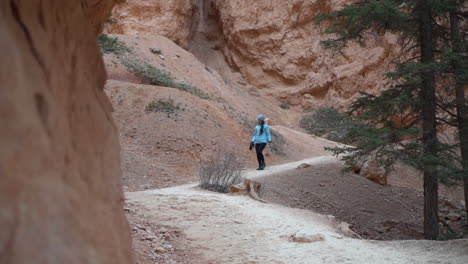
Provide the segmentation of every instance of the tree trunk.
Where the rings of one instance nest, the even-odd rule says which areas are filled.
[[[437,151],[436,144],[437,140],[436,125],[436,111],[434,70],[427,70],[421,73],[422,85],[421,93],[422,107],[423,133],[422,142],[423,140],[423,155],[426,157],[433,157],[437,156]],[[439,231],[438,216],[438,182],[436,169],[434,165],[426,164],[423,169],[424,177],[424,234],[426,239],[437,239]],[[427,0],[421,0],[420,15],[420,34],[421,56],[421,62],[425,64],[429,64],[433,62],[433,46],[431,17],[432,15],[431,8]]]
[[[464,87],[456,73],[455,79],[456,83],[455,84],[456,104],[458,125],[458,129],[460,141],[460,148],[463,167],[466,170],[468,170],[468,113],[467,108],[465,104],[465,100]],[[450,24],[452,51],[456,53],[462,53],[462,42],[460,33],[459,20],[456,13],[454,11],[450,13]],[[468,215],[468,176],[465,175],[463,180],[464,186],[465,204],[466,208],[465,209]],[[453,69],[459,69],[459,64],[457,61],[453,61]]]

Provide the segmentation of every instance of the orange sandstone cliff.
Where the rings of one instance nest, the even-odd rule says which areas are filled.
[[[345,57],[320,47],[320,41],[330,37],[321,33],[321,29],[314,24],[315,18],[319,13],[334,10],[345,4],[347,0],[317,0],[313,1],[297,0],[267,0],[249,1],[227,0],[179,1],[180,2],[156,0],[150,1],[130,0],[114,9],[112,15],[113,20],[107,25],[108,32],[120,34],[163,35],[189,50],[210,66],[209,60],[216,50],[221,50],[225,59],[231,67],[241,73],[248,83],[287,103],[309,109],[327,106],[343,108],[358,96],[358,92],[363,90],[371,92],[380,90],[385,81],[381,76],[392,67],[390,61],[397,52],[397,39],[394,35],[370,36],[365,47],[352,44],[345,50]]]
[[[123,197],[120,181],[118,133],[111,117],[111,105],[102,90],[107,76],[96,40],[113,5],[119,0],[80,0],[72,1],[44,0],[18,1],[12,0],[0,2],[0,116],[1,120],[0,135],[0,263],[132,263],[131,240],[127,221],[123,212]]]

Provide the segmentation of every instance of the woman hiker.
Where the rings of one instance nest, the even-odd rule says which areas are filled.
[[[255,146],[256,153],[259,166],[256,170],[262,170],[265,168],[266,164],[265,165],[264,154],[263,156],[262,152],[268,143],[271,143],[272,139],[271,138],[271,134],[270,127],[265,122],[265,116],[262,114],[258,116],[258,125],[256,126],[254,135],[250,144],[250,151]]]

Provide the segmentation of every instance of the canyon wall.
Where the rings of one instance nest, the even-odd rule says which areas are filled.
[[[19,1],[11,0],[0,2],[0,58],[0,146],[0,263],[80,263],[132,263],[132,252],[129,228],[123,209],[123,197],[120,180],[118,133],[111,117],[112,107],[103,91],[106,75],[96,38],[102,29],[103,23],[116,0],[78,0],[74,1],[44,0]]]
[[[321,33],[321,29],[314,24],[315,17],[322,12],[329,12],[338,8],[350,1],[344,0],[259,0],[255,1],[223,0],[183,1],[178,2],[157,0],[149,1],[133,0],[114,9],[112,16],[117,20],[116,24],[107,27],[113,33],[152,34],[164,35],[184,47],[195,45],[191,50],[203,61],[210,61],[202,57],[213,56],[215,50],[221,50],[230,66],[237,71],[251,84],[282,101],[294,105],[300,105],[306,109],[328,106],[344,108],[358,95],[358,91],[365,90],[369,92],[379,91],[384,83],[383,74],[390,69],[390,60],[397,52],[397,38],[390,34],[368,37],[365,48],[352,43],[346,50],[344,56],[322,48],[319,42],[330,37]],[[216,32],[202,32],[206,39],[214,43],[195,43],[198,31],[216,30]],[[200,26],[200,23],[217,23],[217,25]],[[166,21],[177,21],[172,24]],[[200,46],[208,50],[203,51]]]
[[[108,17],[106,25],[106,32],[114,34],[145,35],[162,35],[170,39],[182,47],[187,48],[192,29],[192,20],[195,10],[196,0],[129,0],[115,7],[111,15]]]
[[[383,75],[388,69],[389,59],[395,50],[396,38],[390,35],[368,38],[364,48],[352,43],[344,52],[344,56],[321,47],[320,41],[331,37],[321,34],[321,30],[315,23],[316,16],[322,12],[329,12],[342,6],[347,1],[314,0],[316,1],[296,0],[285,1],[277,0],[261,0],[253,2],[241,1],[217,0],[211,5],[217,10],[225,42],[223,51],[227,60],[234,68],[238,69],[247,80],[256,87],[264,89],[282,101],[295,105],[302,105],[305,109],[325,106],[344,107],[356,96],[360,90],[373,91],[378,90],[383,83]]]

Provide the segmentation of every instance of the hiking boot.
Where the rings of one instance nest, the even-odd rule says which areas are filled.
[[[256,169],[257,170],[263,170],[263,167],[261,166]]]

